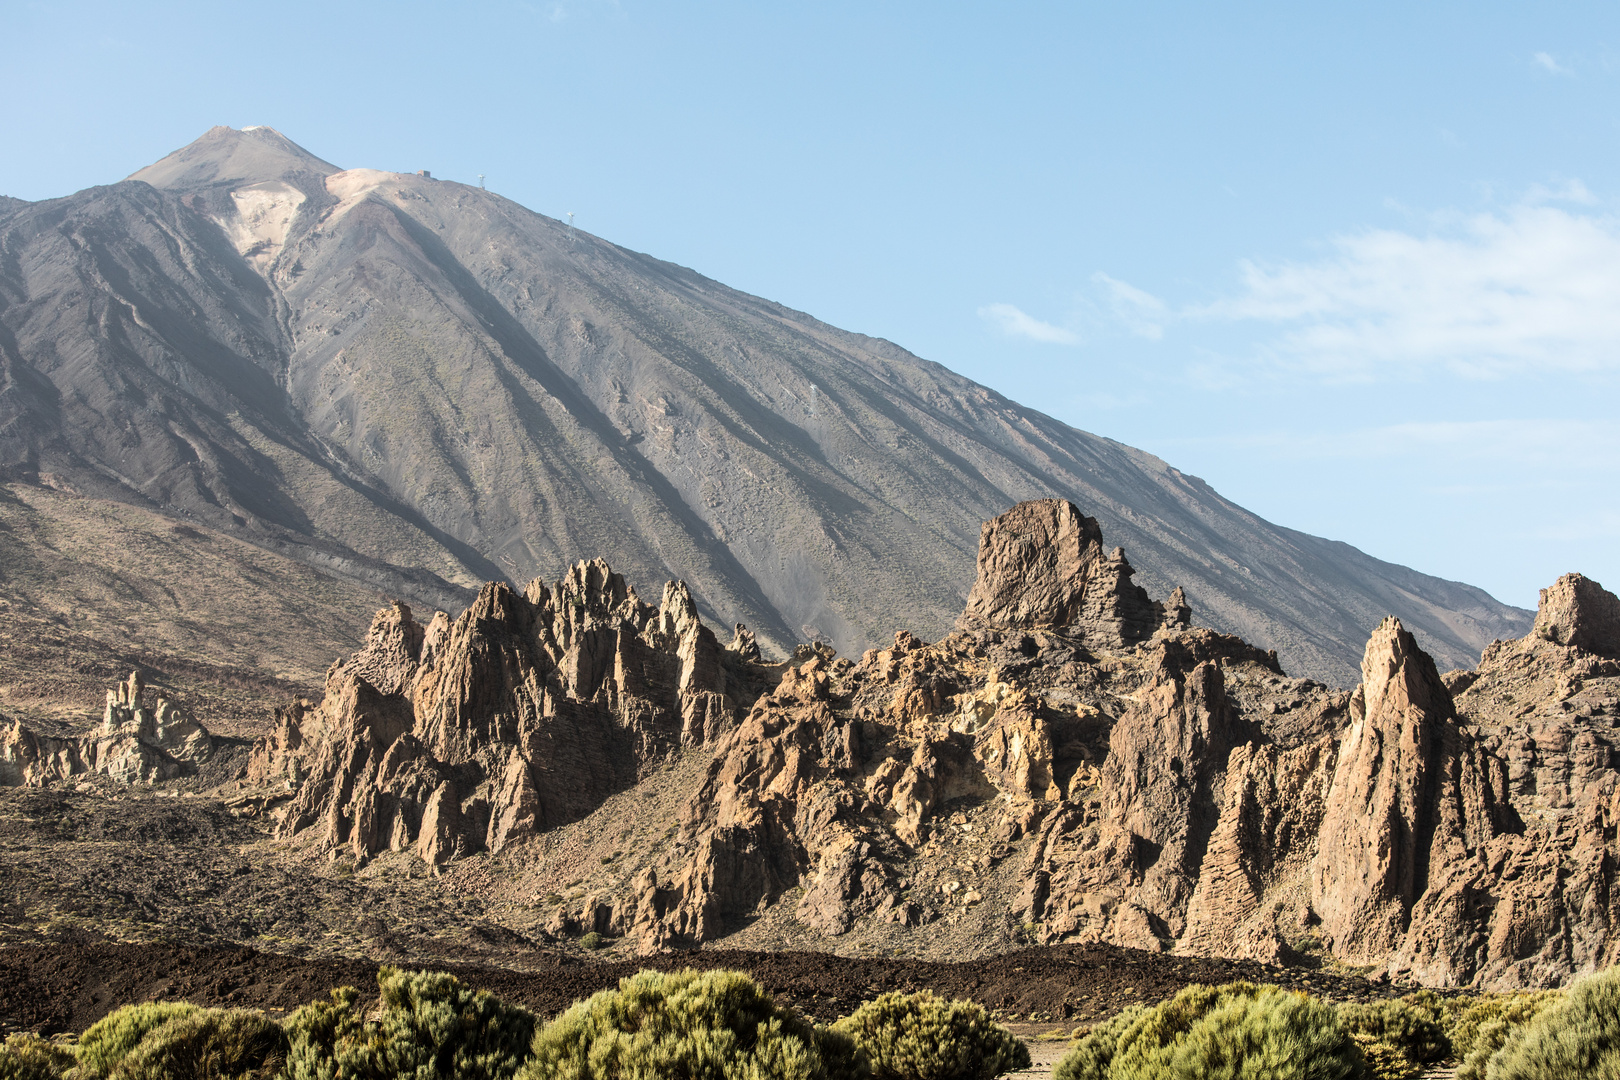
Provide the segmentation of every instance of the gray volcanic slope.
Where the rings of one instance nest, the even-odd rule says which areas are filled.
[[[684,577],[711,620],[748,622],[770,646],[819,636],[849,653],[905,627],[929,639],[948,629],[972,584],[979,523],[1023,499],[1063,495],[1100,520],[1107,543],[1123,545],[1153,595],[1184,585],[1198,621],[1277,649],[1290,671],[1348,684],[1371,626],[1393,612],[1445,666],[1471,665],[1489,640],[1523,635],[1532,617],[1475,589],[1379,561],[1345,545],[1268,524],[1150,454],[1069,427],[882,340],[854,334],[568,227],[480,189],[398,173],[336,169],[267,128],[218,129],[123,182],[40,203],[0,202],[0,460],[16,478],[54,483],[191,517],[347,578],[430,604],[457,605],[480,579],[556,576],[571,559],[602,555],[646,591]]]

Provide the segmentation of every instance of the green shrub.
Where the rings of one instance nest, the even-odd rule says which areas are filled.
[[[79,1040],[78,1051],[79,1069],[75,1080],[104,1080],[125,1056],[133,1050],[146,1034],[171,1020],[198,1011],[198,1006],[181,1002],[149,1002],[125,1006],[114,1011],[87,1029]]]
[[[983,1080],[1029,1066],[1029,1051],[1009,1030],[994,1022],[985,1008],[968,1001],[947,1001],[926,990],[911,994],[889,992],[860,1006],[853,1014],[838,1021],[833,1028],[850,1036],[868,1060],[874,1080]]]
[[[9,1035],[0,1049],[0,1080],[62,1080],[67,1071],[77,1065],[77,1057],[70,1049],[28,1033]]]
[[[852,1036],[834,1027],[816,1026],[814,1034],[816,1045],[821,1057],[826,1080],[867,1080],[871,1077],[870,1064]]]
[[[1529,1020],[1510,1029],[1500,1048],[1489,1058],[1484,1073],[1485,1080],[1558,1080],[1570,1077],[1599,1077],[1611,1080],[1620,1076],[1620,968],[1613,968],[1577,983],[1559,1001],[1545,1005]],[[1487,1030],[1482,1026],[1478,1043],[1484,1044]]]
[[[288,1019],[290,1045],[286,1075],[291,1080],[327,1080],[338,1076],[353,1080],[510,1080],[526,1059],[537,1021],[530,1012],[503,1002],[486,991],[474,991],[446,973],[407,972],[384,966],[377,975],[382,1004],[380,1020],[364,1021],[356,1011],[357,991],[347,987],[334,991],[330,1000],[305,1006]]]
[[[261,1013],[245,1010],[200,1009],[177,1016],[150,1031],[126,1054],[109,1075],[114,1080],[247,1080],[252,1077],[267,1080],[281,1069],[287,1041],[280,1027]]]
[[[1451,1052],[1451,1044],[1445,1030],[1446,1009],[1444,1000],[1431,991],[1423,990],[1397,1000],[1344,1004],[1337,1007],[1341,1024],[1361,1050],[1371,1075],[1378,1080],[1411,1080],[1422,1074],[1423,1066],[1446,1058]]]
[[[1152,1010],[1145,1006],[1133,1004],[1108,1020],[1095,1026],[1059,1061],[1054,1070],[1054,1080],[1105,1080],[1109,1073],[1109,1068],[1117,1052],[1122,1035],[1133,1027],[1140,1017]]]
[[[533,1057],[520,1075],[525,1080],[641,1080],[664,1076],[696,1080],[823,1080],[828,1075],[814,1029],[789,1009],[781,1008],[745,974],[728,971],[697,972],[690,970],[677,973],[643,972],[621,980],[616,990],[603,991],[575,1005],[538,1033],[533,1042]],[[832,1039],[827,1046],[839,1067],[849,1068],[849,1046]]]
[[[1542,1009],[1562,999],[1562,991],[1529,991],[1502,995],[1484,995],[1466,1006],[1454,1019],[1448,1029],[1454,1057],[1461,1063],[1458,1075],[1466,1080],[1482,1080],[1486,1062],[1500,1047],[1510,1031],[1534,1017]]]
[[[355,987],[341,987],[331,991],[328,1000],[308,1003],[287,1017],[282,1026],[288,1038],[288,1050],[283,1075],[287,1080],[338,1080],[340,1047],[344,1055],[353,1056],[356,1046],[361,1044],[365,1025],[356,1007],[359,995]]]
[[[1238,983],[1220,987],[1192,986],[1154,1008],[1135,1010],[1093,1030],[1061,1063],[1053,1075],[1061,1080],[1282,1080],[1348,1080],[1366,1075],[1362,1054],[1340,1023],[1335,1008],[1302,994],[1273,987]]]
[[[596,950],[602,948],[606,943],[602,935],[593,930],[586,933],[580,938],[580,943],[582,947],[588,950]]]

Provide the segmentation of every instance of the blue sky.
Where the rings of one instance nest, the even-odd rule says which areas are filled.
[[[1536,589],[1573,568],[1620,589],[1620,6],[1591,4],[721,4],[586,0],[534,3],[29,4],[0,0],[6,42],[0,67],[0,192],[34,200],[117,179],[220,124],[268,124],[340,166],[418,170],[487,186],[547,215],[575,212],[580,227],[858,331],[886,337],[1072,424],[1155,452],[1263,516],[1534,607]]]

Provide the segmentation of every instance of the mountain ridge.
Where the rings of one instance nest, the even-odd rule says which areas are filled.
[[[1351,547],[1269,524],[1148,453],[1061,424],[881,339],[840,330],[784,305],[731,290],[692,270],[624,249],[477,188],[400,173],[338,169],[270,129],[217,129],[119,184],[0,210],[0,462],[16,477],[60,476],[106,497],[143,500],[424,605],[461,607],[480,580],[553,577],[577,558],[604,556],[633,580],[685,579],[710,622],[747,622],[774,651],[816,637],[855,653],[904,622],[929,638],[945,630],[967,596],[979,523],[1025,498],[1071,497],[1126,549],[1154,597],[1182,585],[1200,621],[1279,650],[1290,670],[1348,686],[1369,627],[1395,612],[1445,666],[1467,667],[1489,641],[1522,635],[1531,617],[1472,588],[1380,562]]]

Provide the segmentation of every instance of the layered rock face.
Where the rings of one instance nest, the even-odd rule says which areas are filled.
[[[150,707],[144,703],[145,687],[139,672],[133,672],[127,682],[107,692],[106,708],[100,730],[77,739],[42,736],[18,721],[0,731],[0,784],[36,786],[50,782],[99,774],[123,783],[152,783],[187,776],[214,751],[209,731],[159,696]]]
[[[1052,500],[1019,506],[982,529],[978,581],[956,632],[930,645],[905,632],[855,661],[802,645],[789,665],[763,665],[742,627],[726,649],[699,622],[686,587],[672,582],[658,607],[642,603],[604,563],[579,564],[555,586],[489,586],[462,616],[418,624],[402,604],[380,612],[364,650],[332,669],[322,705],[292,710],[254,753],[253,777],[292,787],[281,830],[329,851],[410,850],[437,866],[474,851],[513,852],[491,896],[550,905],[549,930],[629,935],[641,949],[694,946],[775,922],[821,937],[855,935],[886,942],[914,930],[979,951],[1029,941],[1098,941],[1149,949],[1288,962],[1323,954],[1434,984],[1504,986],[1553,984],[1614,960],[1620,801],[1620,659],[1606,653],[1615,597],[1575,575],[1544,592],[1537,633],[1489,647],[1476,670],[1443,675],[1396,618],[1373,629],[1353,693],[1286,676],[1273,653],[1191,624],[1184,595],[1156,603],[1135,587],[1123,552],[1105,555],[1099,527],[1072,505]],[[622,838],[631,831],[603,802],[682,754],[695,770],[682,810],[641,845],[596,859],[564,858],[546,836],[564,826]]]
[[[680,750],[704,745],[735,722],[737,697],[756,689],[757,665],[724,649],[701,623],[686,585],[670,582],[658,607],[644,603],[604,562],[578,563],[553,586],[535,581],[522,594],[499,582],[485,586],[474,604],[453,621],[441,611],[424,627],[401,602],[379,613],[360,652],[328,671],[325,698],[317,709],[301,705],[283,713],[277,730],[254,748],[248,779],[288,785],[297,791],[280,826],[286,836],[308,833],[322,849],[346,848],[361,859],[386,850],[411,850],[439,865],[461,854],[503,846],[590,813],[606,796],[635,784],[643,768]]]

